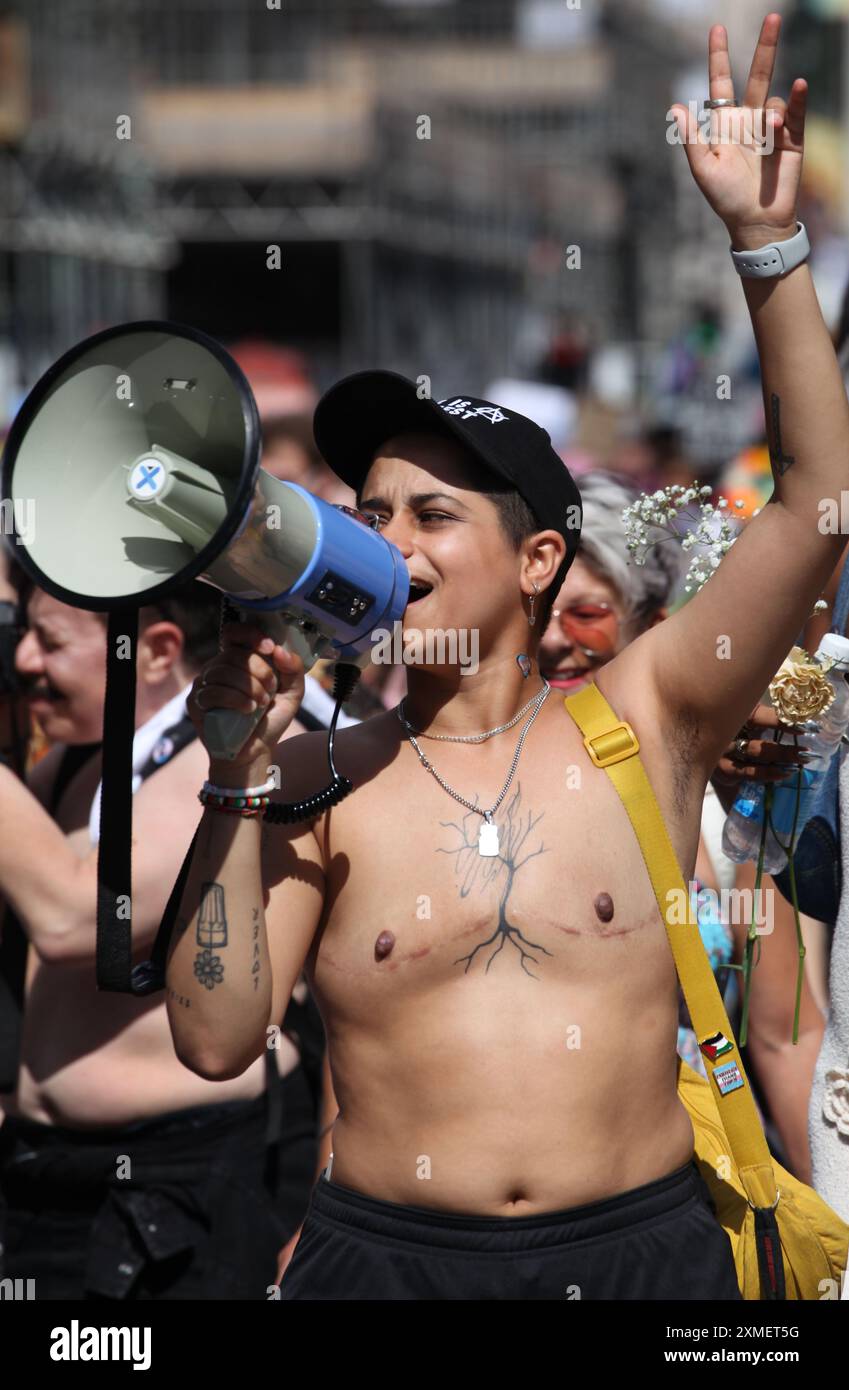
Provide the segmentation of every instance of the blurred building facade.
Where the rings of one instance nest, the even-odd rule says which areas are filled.
[[[195,7],[196,24],[186,23],[190,6],[146,5],[145,127],[147,144],[169,193],[163,205],[171,231],[186,246],[266,247],[280,242],[284,268],[272,297],[284,331],[341,370],[370,362],[479,387],[492,376],[529,373],[559,323],[580,323],[591,339],[649,337],[669,314],[665,296],[640,291],[640,264],[648,256],[658,267],[674,241],[674,226],[659,231],[653,209],[668,204],[675,181],[663,137],[670,55],[665,35],[623,23],[615,6],[524,4],[509,0],[459,0],[427,5],[322,0],[234,18],[232,6],[215,0]],[[301,276],[316,276],[311,304],[286,272],[287,256]],[[335,293],[336,320],[319,301]],[[192,32],[195,41],[180,54],[180,36]],[[643,138],[653,121],[657,140]]]
[[[28,386],[59,352],[87,333],[120,320],[160,315],[166,308],[164,273],[178,252],[159,215],[157,183],[139,145],[120,123],[134,108],[132,50],[121,5],[60,5],[47,0],[27,0],[22,6],[5,7],[0,17],[0,339],[3,345],[2,388],[7,409],[19,390]]]
[[[84,333],[124,318],[166,316],[193,323],[227,341],[255,334],[307,353],[321,385],[343,371],[373,364],[432,379],[436,393],[456,387],[478,392],[493,377],[532,377],[558,357],[551,345],[624,345],[637,401],[657,390],[658,358],[702,302],[740,294],[727,272],[725,237],[692,183],[683,153],[669,144],[666,114],[671,100],[705,97],[706,29],[718,19],[754,37],[762,6],[751,0],[677,6],[662,0],[64,0],[21,0],[6,5],[0,24],[0,63],[15,78],[0,110],[0,336],[16,352],[22,383]]]

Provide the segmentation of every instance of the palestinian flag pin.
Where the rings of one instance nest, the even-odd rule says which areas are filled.
[[[719,1032],[700,1041],[699,1046],[704,1056],[713,1061],[733,1050],[734,1044],[726,1038],[723,1033]]]

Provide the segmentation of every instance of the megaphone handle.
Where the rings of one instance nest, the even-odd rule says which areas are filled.
[[[205,712],[203,724],[203,740],[212,760],[229,761],[235,758],[266,713],[264,707],[250,713],[229,709],[211,709]],[[307,669],[315,663],[308,643],[301,633],[286,622],[281,614],[273,611],[260,614],[240,608],[228,597],[227,602],[238,617],[249,621],[272,637],[277,644],[286,646],[300,655]]]
[[[203,740],[212,760],[229,761],[234,759],[266,712],[262,708],[251,714],[233,710],[208,710],[204,715],[203,728]]]

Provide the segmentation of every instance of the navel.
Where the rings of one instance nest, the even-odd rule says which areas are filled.
[[[374,952],[375,960],[380,961],[389,956],[393,949],[395,944],[395,939],[394,934],[390,931],[382,931],[379,935],[375,943]]]
[[[607,892],[598,894],[594,902],[595,911],[599,919],[603,922],[607,922],[611,921],[614,915],[614,906],[612,898]]]

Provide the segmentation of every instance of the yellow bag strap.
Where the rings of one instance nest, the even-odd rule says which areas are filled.
[[[622,801],[637,836],[663,920],[690,1016],[699,1043],[720,1033],[732,1046],[713,1059],[703,1054],[717,1113],[749,1201],[755,1207],[772,1207],[778,1198],[771,1158],[733,1032],[709,960],[667,829],[639,755],[639,742],[630,725],[620,720],[592,681],[564,701],[566,709],[583,734],[585,747],[594,764],[606,772]]]

